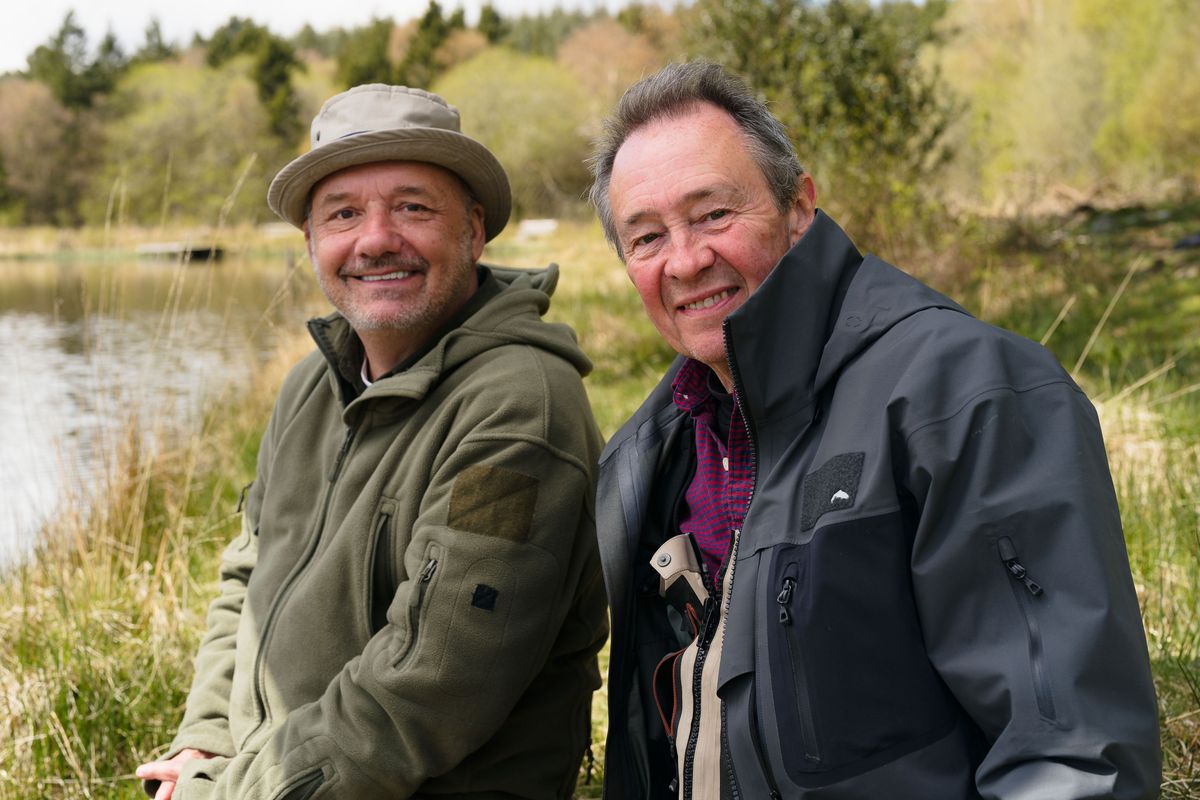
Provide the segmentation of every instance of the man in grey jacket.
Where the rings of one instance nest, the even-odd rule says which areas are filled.
[[[671,66],[631,87],[614,112],[594,160],[593,203],[655,326],[681,357],[601,455],[598,527],[612,617],[606,788],[608,798],[802,798],[886,800],[1149,798],[1156,796],[1160,772],[1155,700],[1144,637],[1098,421],[1086,397],[1043,348],[978,321],[952,301],[872,256],[862,257],[837,225],[815,207],[815,192],[782,127],[741,83],[710,63]]]

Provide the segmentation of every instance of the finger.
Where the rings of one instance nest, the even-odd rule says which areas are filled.
[[[173,781],[163,781],[160,785],[157,792],[154,796],[154,800],[169,800],[172,794],[175,784]]]
[[[161,781],[176,781],[179,777],[181,762],[174,759],[164,761],[156,761],[141,765],[135,770],[135,774],[142,779],[157,779]]]

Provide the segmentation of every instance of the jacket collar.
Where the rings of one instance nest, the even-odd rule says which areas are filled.
[[[863,257],[840,227],[821,210],[800,240],[787,252],[752,296],[725,320],[726,351],[749,424],[754,430],[797,414],[812,414],[818,396],[853,358],[901,320],[928,308],[944,308],[966,313],[958,304],[874,256]],[[601,458],[602,462],[645,425],[657,426],[682,413],[672,405],[671,383],[684,360],[680,356],[629,422],[612,437]]]
[[[362,346],[347,320],[339,313],[309,321],[308,328],[327,363],[327,376],[331,389],[343,406],[343,414],[347,419],[362,412],[362,404],[383,399],[420,400],[446,375],[460,364],[504,344],[522,343],[551,352],[566,360],[584,376],[591,370],[591,363],[579,349],[572,331],[564,325],[542,321],[558,279],[558,266],[552,264],[541,270],[525,270],[487,265],[485,269],[489,273],[472,300],[447,328],[435,335],[422,353],[363,390],[357,385],[362,356]]]
[[[818,210],[811,225],[746,302],[724,321],[726,353],[740,396],[749,416],[760,422],[796,413],[812,403],[817,372],[829,334],[838,315],[848,287],[863,259],[846,234],[823,212]]]

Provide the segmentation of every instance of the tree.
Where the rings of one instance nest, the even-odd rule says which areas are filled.
[[[3,188],[8,206],[15,208],[11,215],[14,221],[24,224],[74,224],[78,222],[78,200],[83,194],[87,176],[77,155],[79,117],[59,101],[48,86],[38,81],[17,78],[0,81],[0,161],[4,166]]]
[[[584,162],[590,148],[586,132],[588,100],[585,89],[569,74],[547,59],[523,55],[495,46],[446,73],[432,88],[461,110],[464,131],[489,147],[508,171],[517,215],[556,215],[579,210],[589,178]]]
[[[573,31],[585,25],[593,19],[604,15],[603,11],[588,13],[577,11],[569,11],[556,7],[547,13],[513,18],[508,23],[508,31],[499,42],[521,53],[552,58],[556,55],[560,46]]]
[[[434,54],[434,60],[439,75],[459,64],[467,61],[486,50],[489,46],[486,38],[476,30],[464,29],[452,30],[446,39]]]
[[[688,33],[694,54],[707,56],[745,77],[751,86],[772,102],[774,112],[790,130],[803,163],[813,168],[817,181],[838,186],[833,200],[846,220],[853,219],[858,230],[872,232],[894,227],[918,199],[917,188],[937,172],[949,155],[944,134],[957,110],[939,73],[922,62],[923,49],[937,40],[935,22],[945,6],[931,2],[922,10],[905,3],[875,5],[862,0],[831,0],[823,5],[799,0],[698,0]]]
[[[267,112],[272,132],[284,142],[294,142],[302,129],[299,113],[299,102],[291,78],[292,72],[303,68],[303,64],[298,60],[291,45],[283,39],[272,35],[263,42],[254,56],[252,75],[257,88],[259,99]]]
[[[439,3],[435,0],[431,0],[418,23],[414,34],[408,42],[407,49],[396,71],[396,83],[416,87],[427,88],[433,81],[439,72],[436,56],[438,50],[446,40],[453,28],[449,20],[444,18]],[[457,15],[459,28],[463,28],[461,12]]]
[[[111,90],[127,63],[115,37],[111,32],[106,35],[94,60],[89,60],[86,32],[76,23],[73,11],[68,11],[59,29],[46,44],[38,46],[27,59],[29,76],[50,88],[59,102],[70,109],[90,108],[97,95],[104,94]]]
[[[164,40],[159,18],[153,16],[144,30],[144,42],[131,59],[131,64],[146,63],[151,63],[168,60],[178,55],[178,48]]]
[[[224,208],[237,221],[255,221],[268,215],[262,200],[271,175],[291,156],[292,147],[274,135],[266,109],[259,100],[256,83],[249,73],[252,66],[245,57],[231,59],[218,68],[174,62],[138,65],[128,73],[113,94],[112,105],[117,115],[108,125],[102,171],[94,181],[85,213],[94,223],[104,220],[110,195],[123,196],[126,221],[157,225],[164,220],[217,222]]]
[[[209,41],[206,59],[209,66],[217,68],[239,55],[248,55],[252,60],[252,76],[255,82],[259,101],[267,111],[271,129],[282,141],[293,142],[302,126],[298,113],[299,104],[291,78],[293,71],[304,69],[291,44],[250,20],[233,16],[227,23],[216,30]]]
[[[477,29],[491,44],[495,44],[505,37],[509,28],[499,13],[491,3],[485,3],[481,8]]]
[[[227,22],[215,30],[207,43],[206,63],[211,67],[218,68],[236,56],[243,54],[252,54],[258,51],[270,37],[270,32],[264,27],[257,24],[250,19],[232,16]]]
[[[388,83],[392,81],[394,68],[388,56],[389,43],[394,25],[390,18],[378,18],[361,27],[348,32],[337,54],[336,80],[345,88],[366,83]]]
[[[955,187],[966,197],[1020,210],[1054,193],[1077,200],[1103,191],[1153,193],[1162,185],[1200,186],[1200,83],[1182,78],[1200,73],[1200,52],[1194,44],[1200,34],[1200,17],[1182,0],[1147,0],[1136,5],[1107,0],[1075,0],[1071,2],[1009,3],[996,0],[957,0],[950,8],[945,25],[950,33],[939,57],[956,89],[971,100],[969,115],[955,133],[966,156],[954,164]]]
[[[559,48],[557,61],[574,76],[585,89],[589,100],[589,133],[594,136],[600,134],[600,122],[630,84],[662,67],[665,62],[664,55],[653,47],[647,37],[639,33],[631,33],[626,27],[610,18],[600,18],[572,32]]]
[[[328,31],[318,32],[307,22],[293,38],[292,43],[298,51],[312,51],[325,58],[336,58],[345,41],[347,34],[345,30],[339,27]]]

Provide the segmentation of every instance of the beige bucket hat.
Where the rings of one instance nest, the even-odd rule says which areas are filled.
[[[511,193],[507,175],[495,156],[485,146],[461,133],[459,111],[436,94],[414,88],[367,83],[327,99],[311,125],[311,149],[282,168],[268,187],[268,206],[284,220],[297,227],[302,227],[305,207],[312,186],[335,171],[366,163],[395,160],[428,162],[446,168],[462,178],[483,207],[486,239],[490,240],[504,229],[511,212]]]

